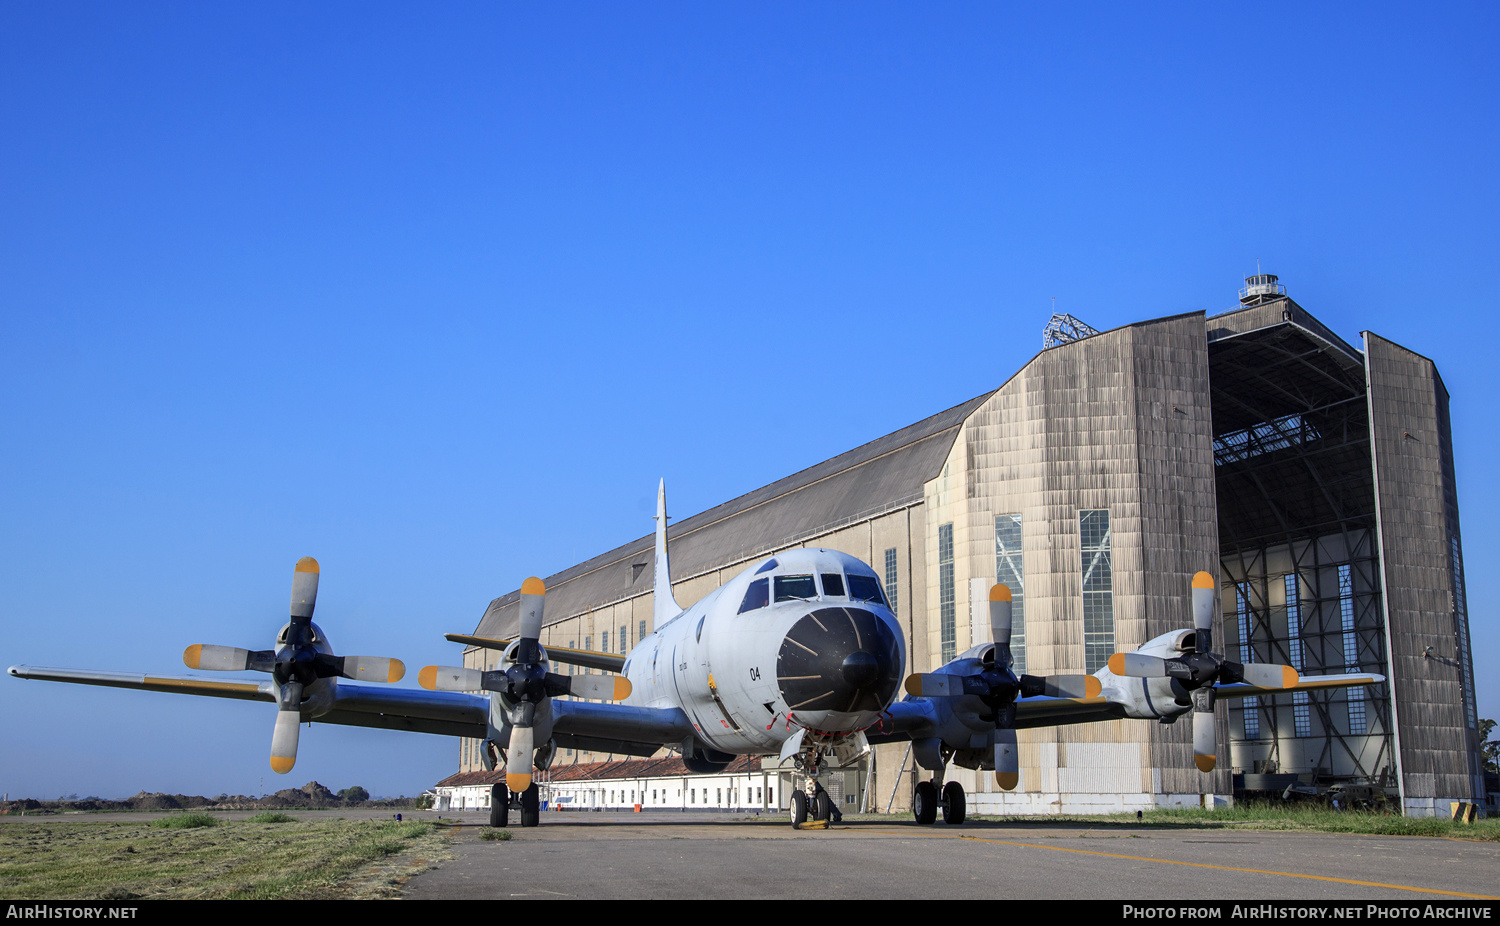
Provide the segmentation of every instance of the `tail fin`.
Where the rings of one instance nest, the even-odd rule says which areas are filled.
[[[659,485],[656,517],[654,586],[653,601],[653,627],[658,628],[683,611],[673,596],[667,547],[667,524],[664,479]]]

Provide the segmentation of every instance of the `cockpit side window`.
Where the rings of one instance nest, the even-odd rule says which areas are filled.
[[[776,602],[800,599],[809,600],[817,597],[817,591],[813,575],[781,575],[774,577]]]
[[[841,597],[845,595],[843,580],[842,574],[822,574],[821,577],[824,596],[837,597]]]
[[[763,578],[752,581],[749,585],[745,596],[739,609],[738,613],[742,614],[752,610],[766,607],[769,602],[768,596],[769,595],[768,579]]]
[[[756,570],[756,575],[772,570],[778,566],[778,561],[774,558],[769,560]]]
[[[881,604],[886,603],[876,578],[872,576],[848,575],[850,597],[856,600],[869,601]]]

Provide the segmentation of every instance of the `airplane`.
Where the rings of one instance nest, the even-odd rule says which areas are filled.
[[[817,779],[826,768],[850,766],[880,743],[910,741],[917,763],[933,775],[917,784],[912,810],[918,824],[964,822],[967,802],[959,782],[944,781],[948,764],[993,771],[1002,790],[1019,785],[1016,729],[1130,718],[1169,722],[1193,712],[1195,764],[1211,772],[1215,755],[1213,708],[1222,699],[1383,682],[1372,673],[1301,679],[1291,667],[1235,663],[1210,652],[1215,580],[1201,571],[1193,581],[1194,627],[1161,635],[1131,653],[1117,653],[1094,675],[1015,676],[1010,650],[1011,592],[1000,583],[990,593],[991,643],[980,643],[935,671],[905,677],[906,698],[896,702],[906,658],[904,637],[873,569],[849,554],[826,549],[798,548],[765,557],[686,609],[677,603],[671,589],[664,483],[658,489],[655,540],[654,629],[625,656],[541,645],[546,586],[534,576],[521,585],[519,633],[509,640],[449,633],[450,642],[504,650],[497,670],[428,666],[417,674],[422,690],[377,687],[403,679],[406,666],[391,657],[336,656],[324,632],[312,622],[321,567],[309,556],[294,566],[290,617],[270,651],[196,644],[183,651],[184,664],[196,670],[268,672],[272,680],[257,683],[25,666],[10,666],[12,677],[270,702],[277,706],[270,752],[271,769],[285,775],[295,764],[300,723],[314,721],[480,739],[482,765],[505,768],[505,781],[492,786],[490,824],[503,827],[516,809],[523,827],[538,826],[540,801],[533,771],[547,769],[562,747],[642,756],[674,748],[692,772],[720,771],[741,754],[789,759],[804,783],[792,792],[789,811],[792,826],[826,824],[835,811]],[[564,675],[550,671],[555,662],[608,673]]]

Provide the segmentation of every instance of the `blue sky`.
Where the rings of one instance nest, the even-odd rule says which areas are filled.
[[[1,662],[177,673],[187,643],[267,647],[284,617],[293,561],[310,553],[324,566],[317,618],[341,652],[399,656],[413,668],[458,657],[441,633],[471,630],[490,598],[647,532],[656,479],[666,477],[675,514],[692,514],[995,387],[1035,353],[1053,304],[1101,329],[1167,313],[1227,310],[1258,259],[1301,304],[1351,341],[1368,328],[1436,360],[1451,393],[1481,715],[1499,717],[1497,602],[1493,414],[1497,178],[1496,8],[1482,4],[1399,5],[835,4],[10,4],[0,5],[0,518]],[[269,773],[270,706],[4,680],[0,791],[24,795],[249,792],[310,781],[412,795],[455,768],[456,748],[441,740],[315,725],[290,777]]]

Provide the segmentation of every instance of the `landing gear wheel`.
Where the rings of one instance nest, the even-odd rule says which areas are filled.
[[[913,804],[913,811],[917,825],[928,825],[935,822],[938,802],[936,787],[929,781],[919,781],[916,787]]]
[[[831,799],[826,792],[821,791],[817,794],[815,819],[832,822],[833,812],[833,804]]]
[[[505,784],[497,783],[492,786],[490,796],[489,827],[502,828],[508,825],[509,793]]]
[[[539,825],[539,786],[534,783],[521,793],[521,827],[535,827]]]
[[[942,810],[945,824],[954,825],[962,824],[965,820],[966,814],[966,803],[964,790],[958,781],[949,781],[943,788],[943,797]]]
[[[791,821],[794,828],[800,827],[807,820],[808,812],[808,804],[806,794],[800,790],[794,790],[792,796],[790,810]]]

